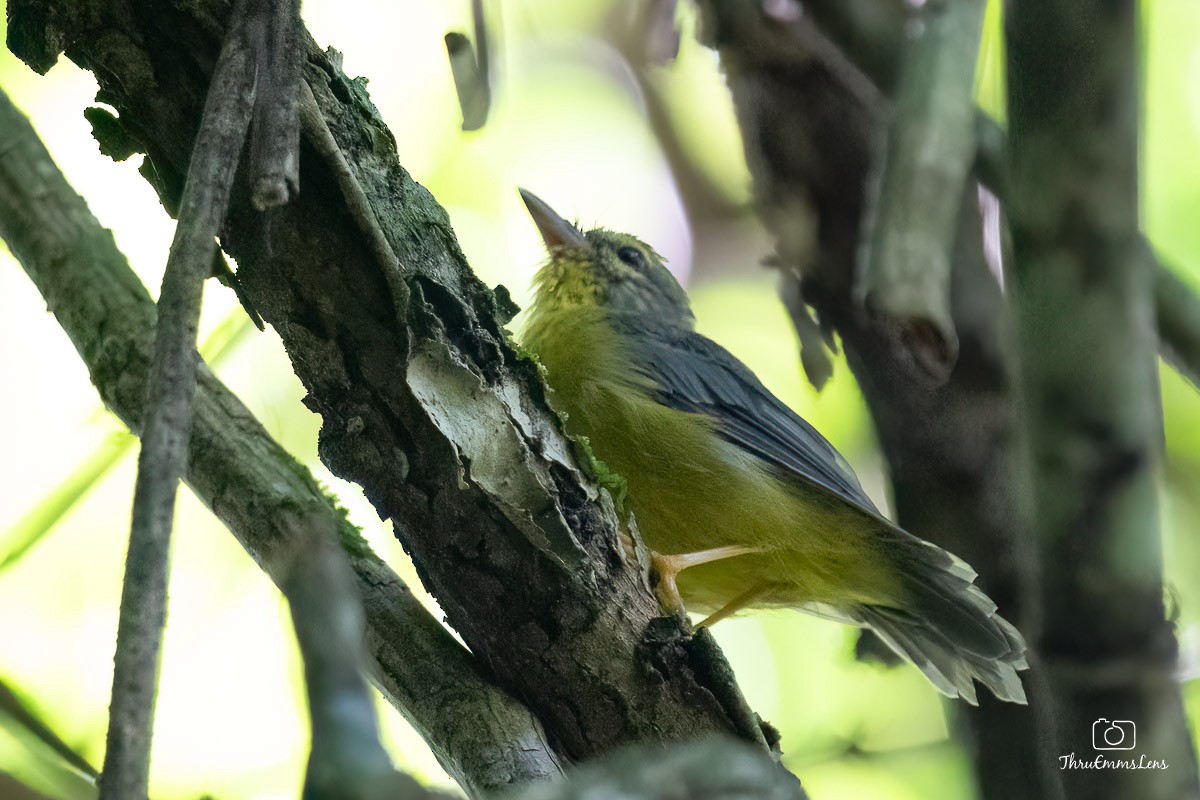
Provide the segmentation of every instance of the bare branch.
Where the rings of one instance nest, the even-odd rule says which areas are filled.
[[[526,708],[484,678],[473,658],[427,613],[390,568],[378,559],[325,497],[310,474],[273,441],[249,411],[202,364],[199,374],[186,481],[203,503],[227,525],[247,551],[278,585],[282,580],[290,553],[298,546],[284,511],[319,516],[338,530],[351,561],[366,614],[369,669],[373,681],[426,739],[447,771],[471,794],[560,775],[562,770],[539,725]],[[102,228],[60,174],[29,124],[0,92],[0,234],[35,283],[84,360],[105,403],[135,432],[140,429],[145,407],[145,383],[153,337],[154,303],[113,243],[112,235]]]
[[[872,207],[868,208],[867,247],[863,264],[862,292],[867,306],[882,311],[889,322],[899,326],[902,340],[912,351],[916,361],[939,380],[946,380],[959,351],[950,309],[951,257],[958,228],[960,209],[975,151],[973,80],[986,3],[981,0],[928,0],[917,14],[921,34],[905,48],[886,141],[886,152]]]
[[[254,92],[254,48],[244,16],[245,4],[239,2],[214,73],[189,168],[177,227],[160,292],[154,351],[147,383],[147,410],[136,478],[131,530],[120,609],[108,734],[100,788],[100,800],[141,798],[147,794],[154,705],[163,628],[166,616],[169,545],[178,483],[185,469],[195,388],[195,347],[203,284],[211,269],[216,237],[228,206],[232,183],[248,127]]]
[[[342,151],[333,137],[308,84],[304,82],[301,86],[300,120],[304,135],[324,160],[326,166],[332,173],[347,209],[365,240],[382,273],[389,278],[389,288],[400,307],[408,304],[408,289],[402,282],[393,278],[400,272],[400,262],[382,230],[364,190],[348,164]]]
[[[474,47],[470,38],[458,32],[447,33],[444,40],[463,118],[462,128],[465,132],[481,129],[487,120],[491,103],[491,37],[484,13],[482,0],[472,0],[471,5],[473,19]]]

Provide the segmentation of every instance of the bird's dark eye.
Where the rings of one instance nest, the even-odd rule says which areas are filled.
[[[630,246],[626,246],[620,248],[617,252],[618,258],[623,262],[629,266],[640,270],[645,265],[643,255],[637,248]]]

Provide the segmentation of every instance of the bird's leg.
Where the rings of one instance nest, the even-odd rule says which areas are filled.
[[[752,553],[759,552],[758,548],[731,545],[706,550],[674,555],[668,555],[651,551],[650,558],[653,569],[658,576],[656,591],[659,601],[663,608],[673,612],[684,612],[684,605],[676,584],[678,574],[689,567]]]
[[[768,587],[765,583],[754,586],[737,596],[700,622],[696,627],[701,628],[710,626],[736,613],[749,605],[766,592]]]

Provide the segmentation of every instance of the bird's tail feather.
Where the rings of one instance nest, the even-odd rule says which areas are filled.
[[[905,596],[901,607],[868,604],[858,607],[854,616],[859,623],[870,627],[890,647],[914,663],[942,693],[977,704],[974,680],[986,685],[999,699],[1022,704],[1027,700],[1017,671],[1027,667],[1024,640],[1016,628],[997,614],[997,606],[973,582],[975,574],[965,563],[937,547],[895,529],[885,536],[889,559],[901,577]]]

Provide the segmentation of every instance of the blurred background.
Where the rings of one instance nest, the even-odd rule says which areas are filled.
[[[505,285],[522,306],[544,253],[514,190],[524,185],[585,228],[598,225],[635,233],[662,253],[692,294],[700,329],[749,364],[770,388],[816,425],[850,459],[876,503],[887,505],[886,480],[861,398],[843,362],[819,395],[802,378],[795,337],[769,271],[758,264],[771,248],[750,207],[750,183],[733,114],[714,53],[696,43],[694,10],[680,3],[681,45],[673,63],[650,67],[630,65],[634,3],[617,0],[510,0],[486,3],[493,36],[495,92],[490,118],[480,131],[465,132],[442,37],[449,31],[471,32],[470,0],[305,0],[304,17],[317,42],[344,52],[346,74],[368,76],[370,95],[397,138],[402,163],[447,209],[469,261],[485,283]],[[101,763],[137,443],[101,405],[78,356],[19,267],[0,245],[0,682],[94,766]],[[212,516],[185,492],[180,495],[151,784],[152,798],[293,798],[299,795],[308,744],[302,674],[285,603],[273,585]],[[853,661],[854,630],[783,611],[725,621],[715,631],[752,706],[781,730],[787,763],[816,798],[974,798],[966,752],[947,736],[953,721],[927,681],[910,666],[890,671]],[[1195,0],[1143,0],[1142,224],[1158,251],[1193,283],[1200,282],[1200,11]],[[4,50],[0,55],[0,84],[31,118],[57,162],[156,294],[174,226],[136,170],[141,156],[116,164],[99,153],[82,113],[96,92],[91,76],[65,61],[40,78]],[[274,333],[254,331],[229,290],[209,282],[201,331],[202,351],[216,371],[277,438],[334,490],[373,545],[416,590],[420,585],[398,544],[356,487],[330,476],[315,456],[319,420],[300,403],[303,392]],[[1194,729],[1200,710],[1200,395],[1165,366],[1161,375],[1168,460],[1162,484],[1169,606],[1178,619],[1182,649],[1181,676]],[[53,798],[92,798],[92,787],[13,719],[13,703],[0,686],[0,771]],[[450,784],[419,737],[381,699],[379,709],[386,741],[398,765],[432,784]],[[977,79],[980,103],[1002,117],[1003,85],[999,0],[991,1]],[[0,799],[17,790],[0,779]]]

